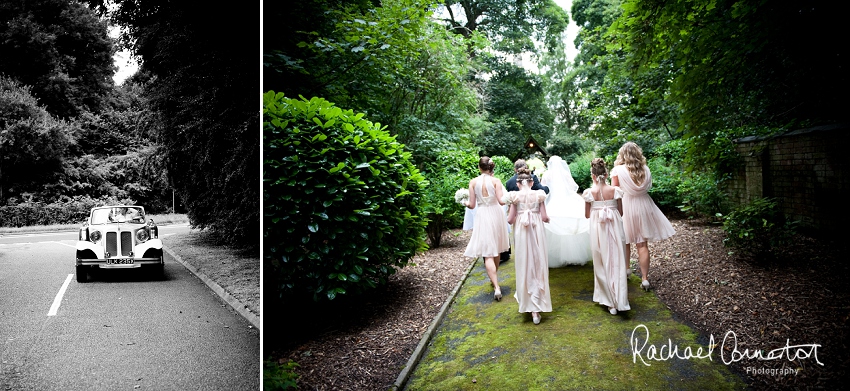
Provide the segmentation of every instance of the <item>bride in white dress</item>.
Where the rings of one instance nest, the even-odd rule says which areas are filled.
[[[546,170],[541,179],[541,184],[549,187],[550,191],[545,202],[547,213],[550,219],[549,223],[544,225],[546,232],[546,240],[548,251],[548,264],[551,269],[568,265],[582,265],[592,260],[589,230],[589,222],[585,217],[585,200],[577,193],[578,185],[572,177],[568,164],[558,156],[552,156],[548,161]]]

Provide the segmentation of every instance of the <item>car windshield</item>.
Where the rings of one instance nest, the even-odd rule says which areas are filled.
[[[103,208],[92,210],[91,221],[91,225],[120,222],[144,223],[145,217],[142,208],[138,207],[113,207],[109,208]]]

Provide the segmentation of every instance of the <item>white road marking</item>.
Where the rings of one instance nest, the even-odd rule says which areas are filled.
[[[57,241],[53,241],[49,243],[54,243],[70,247],[75,248],[77,247],[74,245],[69,245],[71,244],[62,243]]]
[[[74,274],[69,274],[63,284],[56,296],[50,309],[47,316],[55,316],[61,303],[62,298],[70,283]]]

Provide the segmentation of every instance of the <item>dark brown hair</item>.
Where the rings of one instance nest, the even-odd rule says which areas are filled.
[[[514,168],[517,173],[519,169],[523,167],[527,167],[527,164],[525,160],[523,159],[518,159],[514,164]]]
[[[517,169],[517,184],[521,183],[526,180],[531,180],[532,178],[531,172],[529,168],[527,166],[523,166],[523,167]]]
[[[495,163],[487,156],[483,156],[479,159],[479,163],[478,165],[479,169],[483,170],[484,171],[491,172],[493,171],[495,167]]]
[[[600,178],[604,181],[605,177],[607,177],[608,171],[604,159],[600,158],[594,158],[591,162],[591,172],[594,177]]]

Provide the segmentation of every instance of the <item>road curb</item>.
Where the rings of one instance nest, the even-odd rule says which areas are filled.
[[[448,297],[438,313],[422,337],[419,343],[394,383],[388,390],[395,391],[402,390],[409,378],[411,372],[421,358],[435,331],[444,318],[448,309],[455,299],[457,294],[480,258],[474,259],[468,267],[463,277],[458,283]]]
[[[163,245],[163,249],[172,257],[202,281],[215,293],[238,313],[257,329],[261,331],[261,320],[259,316],[249,311],[244,304],[240,302],[234,297],[226,291],[218,284],[203,273],[199,271],[193,266],[185,261],[178,255]]]

